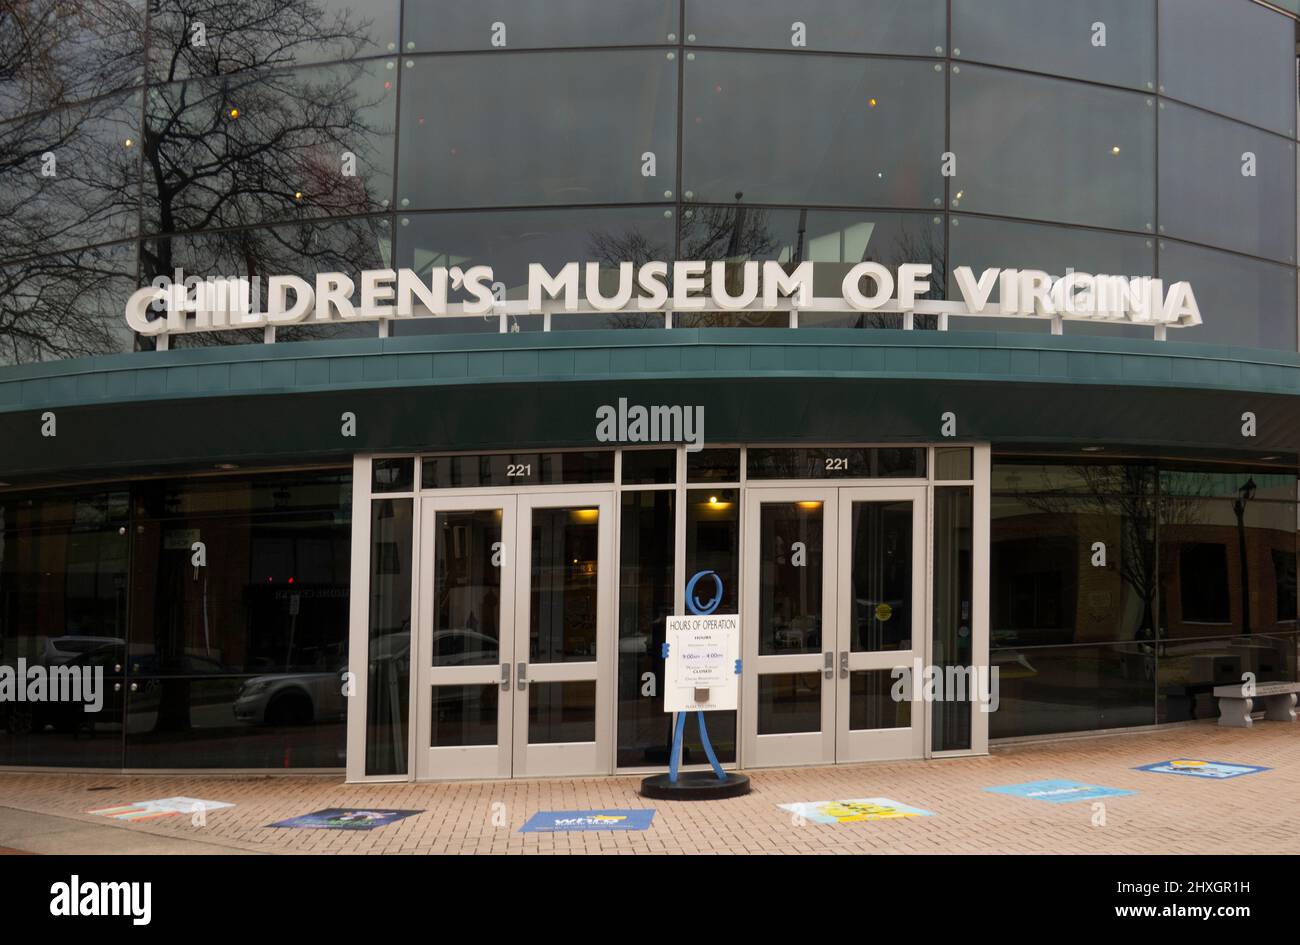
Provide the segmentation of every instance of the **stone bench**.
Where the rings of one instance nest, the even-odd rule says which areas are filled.
[[[1250,728],[1253,724],[1252,713],[1255,702],[1262,701],[1266,720],[1296,722],[1297,693],[1300,693],[1300,683],[1292,682],[1256,683],[1254,696],[1248,697],[1243,694],[1243,683],[1214,687],[1213,694],[1219,699],[1220,717],[1217,723],[1221,726]]]

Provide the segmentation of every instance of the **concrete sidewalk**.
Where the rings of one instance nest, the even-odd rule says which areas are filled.
[[[741,799],[686,804],[640,799],[637,778],[629,777],[417,784],[347,785],[340,776],[280,777],[0,774],[0,846],[39,853],[677,853],[1300,853],[1300,725],[1264,722],[1251,730],[1221,729],[1211,723],[998,748],[989,757],[753,771],[753,793]],[[931,817],[829,825],[801,821],[776,805],[856,797],[884,797],[933,812]],[[534,812],[655,808],[654,823],[649,830],[520,834],[518,829]],[[354,806],[411,809],[422,813],[372,831],[270,828],[274,822],[325,808]],[[1040,780],[1071,780],[1137,792],[1104,799],[1105,824],[1099,826],[1093,801],[1060,804],[989,793],[984,788]],[[86,811],[176,795],[233,803],[233,808],[210,811],[202,828],[183,815],[127,824]],[[1263,766],[1270,770],[1222,781],[1133,770],[1138,766],[1182,758]]]

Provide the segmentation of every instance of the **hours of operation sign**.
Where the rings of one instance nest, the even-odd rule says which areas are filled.
[[[666,638],[668,645],[665,678],[665,712],[707,710],[735,710],[738,705],[738,677],[736,670],[739,657],[739,616],[734,614],[711,614],[707,615],[671,616],[666,619]]]

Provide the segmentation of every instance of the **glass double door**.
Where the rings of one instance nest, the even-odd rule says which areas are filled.
[[[926,488],[881,486],[865,488],[751,488],[746,497],[743,687],[744,765],[750,767],[850,762],[922,757],[924,750],[924,704],[912,679],[914,659],[926,660]]]
[[[423,500],[421,529],[417,713],[417,777],[423,779],[512,777],[609,773],[612,762],[613,608],[613,502],[610,493],[508,495],[504,496],[434,497]]]

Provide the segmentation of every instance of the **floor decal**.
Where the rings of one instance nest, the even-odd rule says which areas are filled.
[[[234,807],[234,804],[182,796],[177,796],[121,805],[87,810],[86,813],[110,817],[126,821],[138,821],[178,815],[191,815],[201,811],[205,813],[220,809]]]
[[[1064,780],[1044,780],[1012,785],[984,788],[985,792],[1004,794],[1017,797],[1035,799],[1058,804],[1108,797],[1115,797],[1135,794],[1135,791],[1108,787]]]
[[[423,812],[419,810],[373,809],[353,808],[331,808],[292,818],[269,825],[274,828],[291,828],[357,830],[368,830],[375,829]]]
[[[644,831],[650,827],[655,814],[655,810],[638,809],[634,810],[552,811],[535,813],[520,829],[520,833],[535,832],[543,833],[623,830]]]
[[[1266,767],[1189,759],[1178,759],[1138,767],[1134,770],[1212,779],[1226,779],[1271,770]]]
[[[872,798],[855,798],[840,800],[795,803],[778,805],[780,809],[788,811],[811,822],[830,824],[909,818],[924,816],[933,816],[932,812],[902,804],[888,798],[876,797]]]

